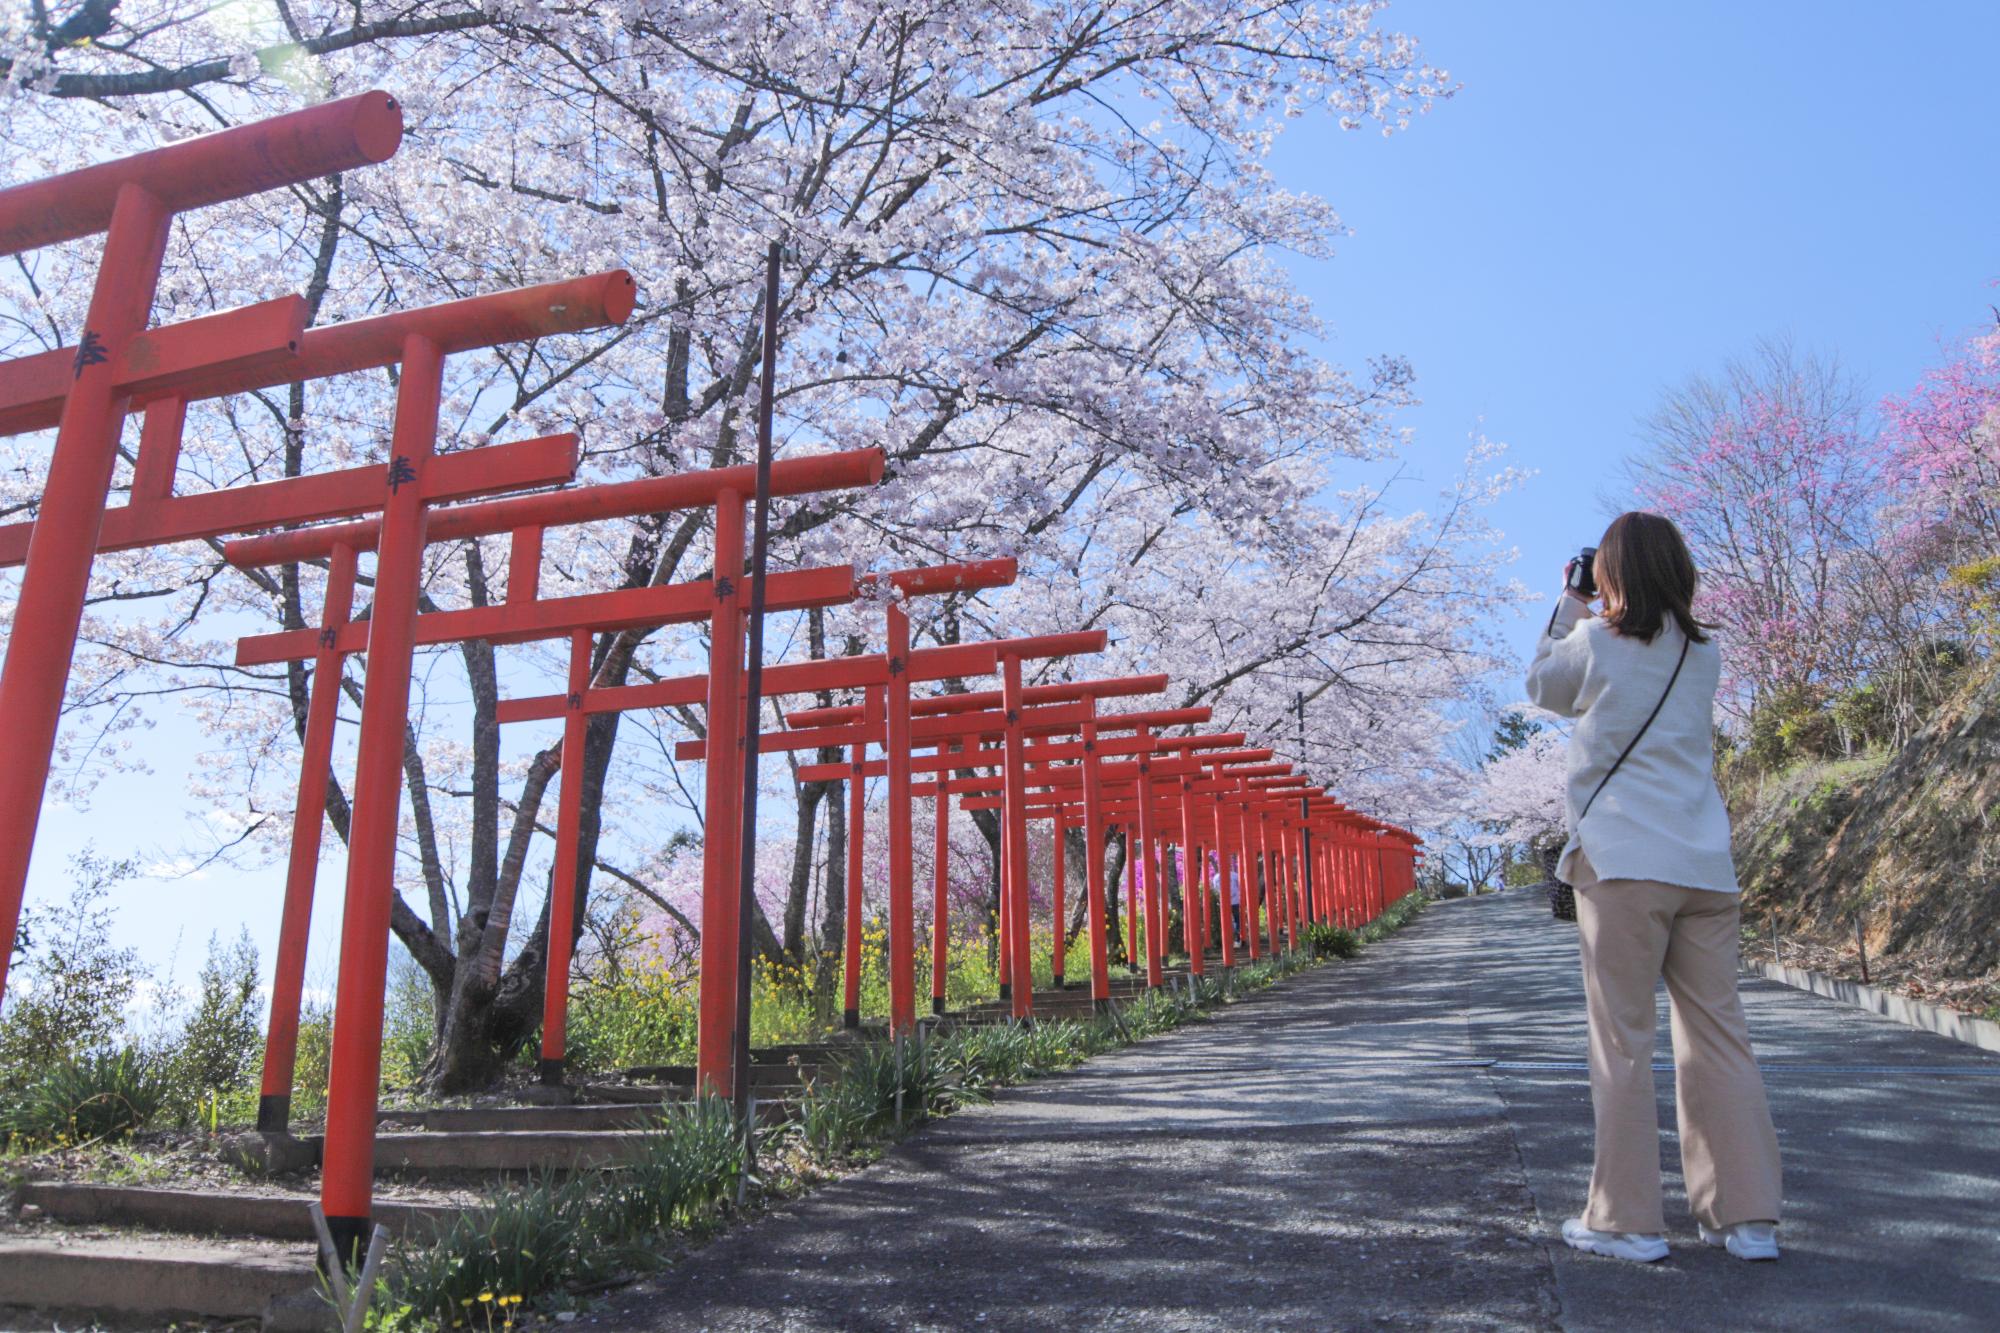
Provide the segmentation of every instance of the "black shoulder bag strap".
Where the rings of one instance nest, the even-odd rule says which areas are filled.
[[[1601,780],[1578,816],[1577,823],[1579,828],[1584,817],[1604,787],[1633,751],[1657,717],[1678,678],[1692,641],[1684,635],[1683,646],[1678,660],[1665,689],[1646,720]]]

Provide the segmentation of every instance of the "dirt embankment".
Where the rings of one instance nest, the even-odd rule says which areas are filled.
[[[1739,785],[1729,794],[1748,925],[1759,937],[1745,952],[1768,957],[1771,925],[1778,925],[1787,962],[1859,977],[1858,921],[1874,980],[1976,1014],[2000,1007],[2000,671],[1970,683],[1900,750],[1847,760],[1815,762]]]

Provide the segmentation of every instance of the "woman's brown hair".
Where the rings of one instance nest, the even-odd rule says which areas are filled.
[[[1606,625],[1620,635],[1651,643],[1663,628],[1669,614],[1692,642],[1707,642],[1706,625],[1695,619],[1691,608],[1698,581],[1696,568],[1684,539],[1671,519],[1645,511],[1630,511],[1614,519],[1601,538],[1595,557],[1595,578],[1604,595]]]

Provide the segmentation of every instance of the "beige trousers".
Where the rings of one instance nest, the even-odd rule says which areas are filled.
[[[1737,895],[1633,880],[1578,883],[1578,921],[1588,1007],[1590,1080],[1595,1118],[1595,1158],[1584,1224],[1599,1231],[1650,1234],[1664,1233],[1658,1116],[1652,1065],[1656,1033],[1655,981],[1664,976],[1670,1002],[1683,1177],[1695,1220],[1715,1230],[1745,1221],[1779,1221],[1781,1194],[1780,1155],[1763,1085],[1751,1048],[1737,988],[1740,907]]]

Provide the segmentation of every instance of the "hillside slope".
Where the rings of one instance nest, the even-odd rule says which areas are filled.
[[[1746,918],[1765,934],[1774,920],[1783,935],[1853,954],[1857,918],[1879,969],[1936,982],[2000,982],[2000,751],[2000,671],[1971,680],[1902,750],[1850,760],[1808,764],[1730,792],[1737,864],[1745,889]],[[1988,992],[1991,985],[1943,988]]]

